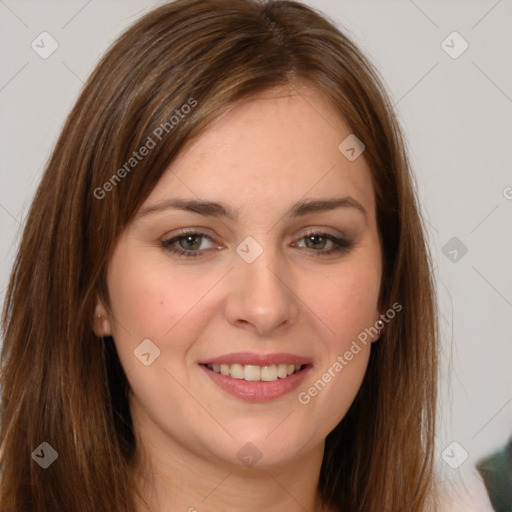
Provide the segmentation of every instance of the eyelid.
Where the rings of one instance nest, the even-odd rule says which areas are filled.
[[[206,228],[184,228],[183,230],[165,235],[161,238],[161,243],[166,243],[168,244],[178,239],[183,238],[187,236],[194,235],[201,238],[209,240],[212,243],[218,246],[219,245],[216,241],[213,235],[210,234],[210,230]],[[205,252],[205,250],[202,250],[198,252]]]
[[[193,227],[191,228],[187,227],[180,230],[174,231],[167,233],[161,237],[161,239],[167,241],[171,240],[175,238],[184,237],[189,235],[193,235],[202,236],[211,240],[214,241],[215,236],[211,229],[203,227]]]
[[[319,226],[309,226],[298,231],[290,240],[293,241],[297,241],[307,236],[323,234],[324,235],[329,235],[339,239],[349,240],[349,237],[343,232],[335,230],[335,233],[328,231],[330,228]],[[217,243],[211,229],[203,227],[188,227],[178,231],[169,233],[160,238],[163,241],[169,241],[175,238],[183,237],[189,235],[193,235],[202,236],[209,239],[213,242]]]
[[[334,232],[329,231],[330,228],[319,226],[314,226],[312,227],[308,227],[303,231],[301,231],[301,237],[310,235],[319,234],[323,234],[332,236],[338,238],[348,239],[349,238],[344,232],[337,230],[333,230]]]

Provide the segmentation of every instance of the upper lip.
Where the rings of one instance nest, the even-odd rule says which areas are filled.
[[[206,359],[199,361],[199,364],[236,364],[262,366],[276,365],[281,363],[284,364],[295,364],[306,365],[311,364],[311,359],[288,353],[261,354],[250,352],[240,352],[236,353],[231,353],[212,358]]]

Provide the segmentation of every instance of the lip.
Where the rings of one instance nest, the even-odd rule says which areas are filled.
[[[218,357],[200,362],[199,366],[217,386],[238,399],[248,402],[265,402],[277,399],[291,392],[300,386],[311,369],[312,365],[309,359],[289,354],[271,354],[265,355],[250,353],[238,353]],[[246,381],[242,379],[237,379],[217,373],[207,367],[206,364],[251,364],[265,366],[278,363],[295,364],[300,364],[304,367],[299,371],[282,379],[278,378],[274,381]]]
[[[284,364],[294,364],[307,365],[311,366],[312,362],[311,359],[287,353],[260,354],[252,352],[239,352],[224,355],[209,359],[198,361],[199,365],[214,364],[236,364],[247,365],[266,366],[283,363]]]
[[[242,379],[237,379],[219,374],[201,364],[200,366],[212,380],[216,384],[223,390],[240,399],[249,402],[264,402],[276,399],[289,393],[298,387],[302,383],[312,366],[308,365],[301,370],[283,379],[278,378],[277,380],[269,382],[261,381],[246,381]]]

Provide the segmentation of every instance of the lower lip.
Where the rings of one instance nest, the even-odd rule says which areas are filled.
[[[272,400],[283,396],[297,388],[302,382],[311,368],[311,365],[307,365],[301,370],[283,379],[278,378],[277,380],[268,382],[264,381],[248,381],[241,379],[237,379],[217,373],[209,369],[204,365],[200,365],[201,367],[213,381],[216,384],[221,388],[237,398],[250,402],[263,402]]]

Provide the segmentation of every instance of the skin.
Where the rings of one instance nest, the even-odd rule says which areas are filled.
[[[312,87],[304,85],[274,89],[237,105],[202,135],[188,144],[161,178],[140,210],[170,198],[204,199],[223,202],[240,211],[236,221],[172,209],[138,215],[120,236],[108,268],[107,281],[111,302],[109,309],[98,299],[94,325],[97,336],[112,335],[131,388],[130,404],[138,446],[139,462],[134,471],[149,504],[157,511],[322,511],[317,489],[325,438],[345,415],[362,383],[372,344],[361,345],[361,351],[305,406],[296,396],[317,381],[350,346],[359,333],[379,320],[378,296],[381,279],[381,247],[376,221],[374,194],[370,172],[363,155],[351,163],[337,148],[351,132],[324,97]],[[232,396],[214,384],[197,361],[242,350],[263,354],[286,352],[311,358],[313,366],[304,383],[297,389],[273,401],[250,403]],[[368,213],[366,217],[355,208],[339,208],[295,218],[286,217],[287,210],[298,200],[331,198],[349,196],[360,203]],[[196,257],[178,256],[161,247],[161,241],[177,236],[182,228],[194,228],[211,236],[173,244],[187,251],[199,247],[203,254]],[[344,252],[321,256],[334,245],[328,241],[307,244],[307,228],[348,239],[352,246]],[[160,349],[160,356],[149,366],[144,366],[133,354],[137,346],[148,337]],[[253,263],[246,263],[235,250],[248,235],[254,238],[264,250]],[[245,467],[236,454],[250,441],[262,455],[254,467]]]

